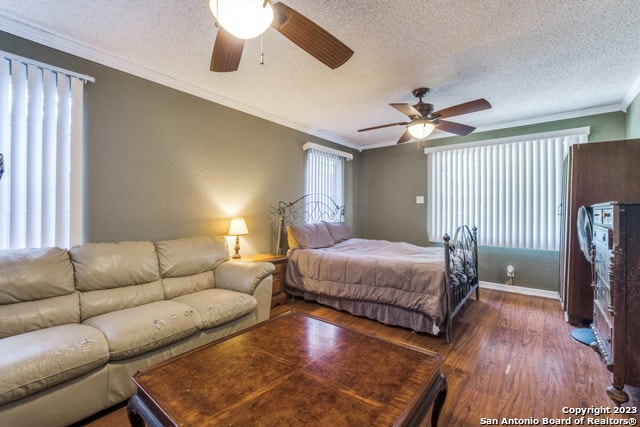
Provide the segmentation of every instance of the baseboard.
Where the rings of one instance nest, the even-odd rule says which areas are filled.
[[[555,291],[542,290],[538,289],[504,284],[490,282],[480,281],[480,288],[483,288],[515,293],[554,299],[559,299],[559,294]]]

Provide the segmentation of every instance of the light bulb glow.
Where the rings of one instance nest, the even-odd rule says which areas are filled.
[[[423,139],[430,135],[433,131],[435,129],[435,125],[427,121],[420,121],[412,124],[407,127],[407,129],[412,136],[417,139]]]
[[[210,8],[214,16],[222,27],[233,36],[243,39],[250,39],[259,36],[272,24],[274,15],[273,9],[269,1],[263,8],[264,0],[210,0]]]

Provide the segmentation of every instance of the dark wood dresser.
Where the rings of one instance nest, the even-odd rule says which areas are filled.
[[[625,385],[640,386],[640,203],[611,202],[593,205],[592,285],[594,289],[593,329],[595,340],[592,346],[601,356],[612,376],[612,384],[606,391],[610,398],[619,405],[629,400],[629,396],[623,389]]]
[[[559,290],[561,301],[569,323],[579,325],[588,325],[592,322],[593,302],[593,292],[591,286],[591,267],[589,261],[581,252],[577,234],[577,220],[579,208],[611,200],[640,201],[640,166],[637,161],[640,157],[640,139],[579,144],[575,144],[571,147],[565,163],[564,199],[560,210],[562,223],[559,266],[560,278]]]

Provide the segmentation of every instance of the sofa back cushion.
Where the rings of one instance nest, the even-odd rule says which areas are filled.
[[[48,327],[79,322],[79,308],[78,295],[74,288],[73,268],[67,250],[59,248],[36,248],[38,249],[0,250],[0,320],[0,338],[6,337]]]
[[[165,295],[166,299],[171,299],[183,295],[215,287],[213,269],[228,258],[228,249],[225,239],[220,237],[199,236],[162,241],[155,243]]]
[[[82,320],[108,312],[132,307],[164,299],[164,294],[160,280],[158,260],[153,243],[142,241],[127,241],[115,243],[90,243],[74,247],[70,251],[70,256],[75,272],[75,285],[80,294],[80,314]]]

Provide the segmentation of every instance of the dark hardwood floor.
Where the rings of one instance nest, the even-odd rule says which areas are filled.
[[[518,418],[523,424],[537,422],[544,426],[544,419],[571,420],[574,426],[581,416],[565,412],[580,408],[595,408],[612,414],[586,415],[585,425],[589,418],[603,422],[633,417],[632,426],[640,418],[638,414],[626,415],[614,415],[615,408],[604,391],[610,383],[608,372],[597,354],[587,346],[576,341],[569,335],[573,327],[565,323],[559,300],[481,289],[481,301],[471,300],[454,321],[452,343],[447,345],[437,338],[412,332],[398,327],[391,327],[316,304],[297,300],[273,309],[272,316],[290,310],[303,311],[340,324],[388,339],[439,352],[446,358],[444,371],[449,385],[449,391],[440,420],[440,426],[467,426],[490,425],[497,419],[496,425],[503,425],[503,418]],[[79,424],[96,427],[128,425],[125,405],[121,405]],[[631,395],[631,401],[623,406],[628,411],[640,410],[640,389],[625,388]],[[615,425],[611,422],[597,425]]]

